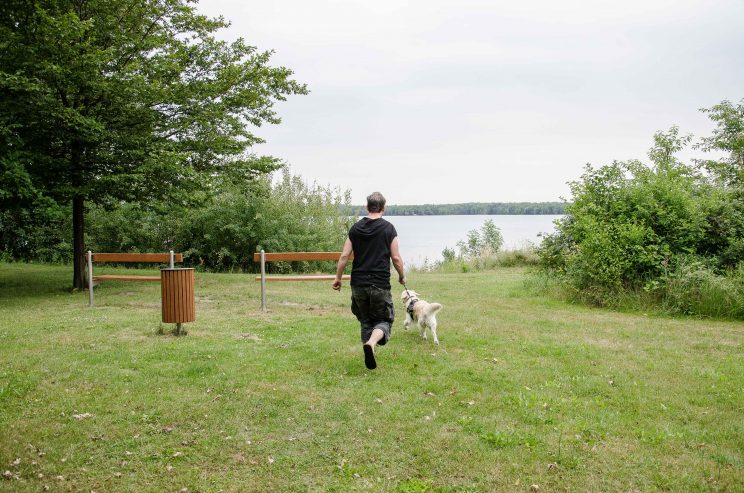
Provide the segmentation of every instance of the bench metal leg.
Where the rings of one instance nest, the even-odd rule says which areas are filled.
[[[262,249],[260,252],[260,259],[261,281],[261,308],[264,313],[266,310],[266,281],[265,258],[265,251]]]
[[[92,252],[88,250],[87,255],[88,282],[89,292],[89,307],[94,306],[93,287],[93,277]]]

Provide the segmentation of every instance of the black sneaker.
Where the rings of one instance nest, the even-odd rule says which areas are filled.
[[[365,364],[366,368],[370,369],[374,369],[377,367],[373,347],[365,343],[363,346],[365,358]]]

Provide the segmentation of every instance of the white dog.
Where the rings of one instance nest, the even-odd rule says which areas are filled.
[[[439,344],[436,330],[437,326],[436,313],[444,306],[438,303],[429,303],[418,298],[418,294],[414,291],[405,289],[402,293],[401,298],[406,309],[406,319],[404,323],[405,329],[408,329],[412,322],[416,322],[419,326],[421,338],[427,340],[426,327],[429,327],[435,344]]]

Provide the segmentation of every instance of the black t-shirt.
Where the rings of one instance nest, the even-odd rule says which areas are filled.
[[[390,246],[397,233],[393,225],[382,218],[372,219],[365,217],[360,220],[351,227],[348,235],[352,245],[354,255],[350,285],[355,286],[375,286],[382,289],[390,289]]]

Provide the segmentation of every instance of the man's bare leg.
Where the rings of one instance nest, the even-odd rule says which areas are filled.
[[[365,344],[367,344],[373,347],[374,348],[377,344],[378,342],[384,338],[384,333],[382,329],[376,328],[374,328],[368,340]]]
[[[375,360],[374,349],[377,344],[384,336],[384,331],[378,328],[374,328],[367,342],[363,345],[365,356],[365,364],[368,369],[375,369],[377,365]]]

